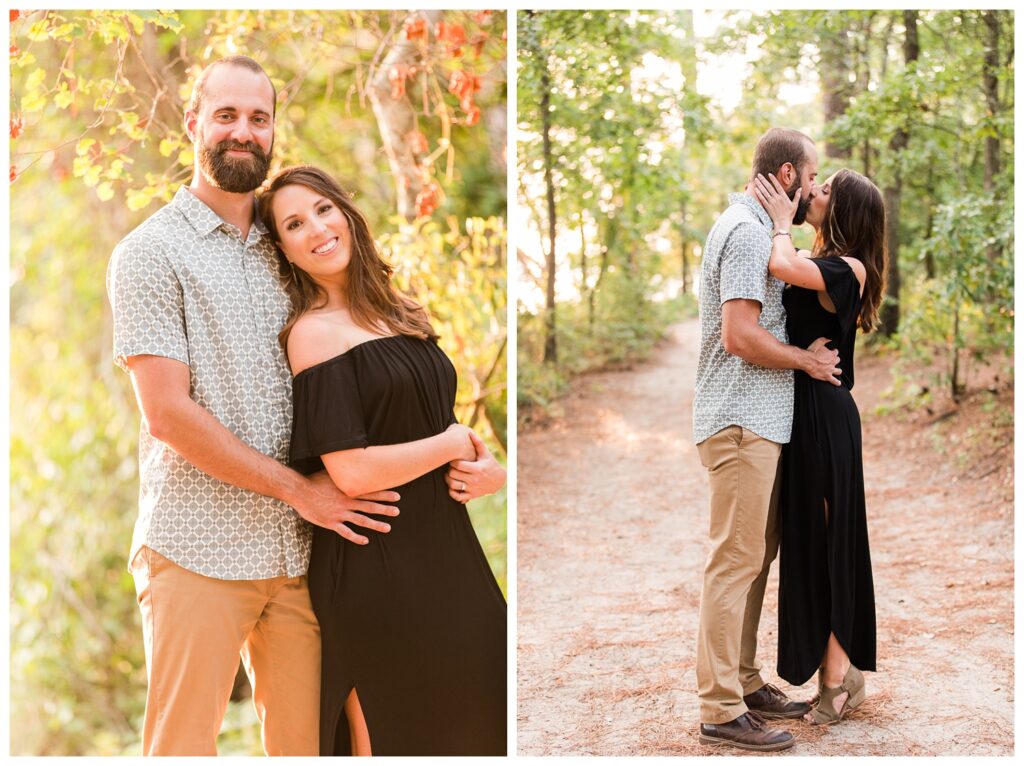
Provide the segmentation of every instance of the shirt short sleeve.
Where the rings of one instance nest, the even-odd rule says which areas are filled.
[[[167,357],[190,365],[183,293],[179,279],[166,256],[155,242],[137,237],[127,239],[118,245],[111,258],[107,273],[107,290],[113,313],[114,338],[113,353],[115,363],[128,372],[127,358],[141,354]]]
[[[299,373],[293,383],[294,418],[290,448],[290,465],[302,474],[313,473],[323,468],[321,456],[332,452],[369,446],[369,442],[358,382],[352,356],[347,354],[333,358]]]
[[[739,299],[755,300],[764,305],[767,287],[768,264],[771,251],[771,243],[765,228],[753,223],[740,223],[730,234],[722,250],[720,269],[720,300],[722,304],[730,300]]]

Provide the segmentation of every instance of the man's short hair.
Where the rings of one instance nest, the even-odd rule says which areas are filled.
[[[807,148],[815,146],[813,140],[808,136],[796,130],[787,128],[770,128],[759,140],[754,152],[752,179],[760,173],[766,177],[770,174],[776,174],[781,166],[788,162],[793,165],[799,178],[808,157]]]
[[[270,77],[259,63],[250,57],[242,55],[234,55],[222,58],[208,65],[199,76],[194,85],[189,105],[189,109],[195,114],[199,113],[205,93],[206,82],[213,70],[219,66],[226,65],[240,67],[265,76],[270,84],[273,92],[273,106],[272,116],[276,116],[277,91]]]

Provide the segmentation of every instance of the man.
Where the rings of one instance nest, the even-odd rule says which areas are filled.
[[[318,755],[320,640],[306,585],[312,523],[331,529],[356,544],[367,540],[349,525],[386,534],[390,525],[363,514],[394,516],[398,509],[376,503],[397,501],[394,491],[354,500],[340,493],[325,474],[308,479],[285,467],[291,428],[291,377],[277,334],[289,313],[288,301],[278,281],[274,245],[254,216],[254,191],[266,177],[273,148],[276,92],[266,72],[251,58],[235,56],[211,64],[197,80],[184,122],[194,146],[196,167],[191,185],[119,243],[108,267],[108,290],[114,315],[114,357],[130,375],[142,415],[140,438],[140,509],[129,558],[142,614],[148,680],[142,752],[147,755],[213,755],[241,652],[251,683],[268,755]]]
[[[768,274],[773,222],[751,192],[729,195],[729,206],[709,232],[703,257],[700,294],[701,344],[694,404],[694,440],[710,483],[710,549],[705,566],[697,650],[697,678],[701,712],[700,741],[754,750],[781,750],[795,743],[790,733],[766,726],[764,718],[796,718],[809,711],[809,705],[792,701],[763,677],[756,655],[757,631],[768,572],[779,548],[776,515],[779,488],[777,476],[782,444],[789,442],[793,412],[793,368],[838,385],[837,353],[824,346],[826,339],[819,339],[806,350],[788,345],[782,299],[783,283]],[[818,163],[813,141],[795,130],[777,128],[767,131],[756,147],[751,178],[773,172],[792,196],[801,189],[801,204],[794,222],[801,223],[813,193]]]

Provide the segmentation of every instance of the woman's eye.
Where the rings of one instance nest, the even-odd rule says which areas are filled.
[[[332,207],[333,206],[329,204],[325,204],[319,208],[318,213],[322,214],[327,211],[329,211]]]
[[[300,222],[292,220],[286,227],[286,229],[290,231],[296,229]]]

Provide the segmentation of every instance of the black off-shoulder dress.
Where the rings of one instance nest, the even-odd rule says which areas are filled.
[[[800,686],[814,674],[822,661],[830,632],[834,634],[856,668],[875,671],[876,624],[864,491],[860,416],[851,392],[854,382],[854,352],[857,319],[861,306],[859,283],[851,267],[840,257],[814,259],[837,313],[828,312],[819,302],[818,292],[790,285],[783,295],[790,344],[805,348],[819,337],[830,338],[840,357],[841,387],[814,379],[796,370],[792,440],[782,448],[782,481],[779,510],[780,538],[779,641],[777,671],[783,679]]]
[[[442,467],[398,488],[400,516],[388,520],[392,528],[386,535],[360,529],[370,540],[365,547],[351,543],[331,531],[315,527],[308,581],[313,607],[322,629],[321,755],[351,755],[348,726],[342,706],[355,687],[367,722],[373,755],[506,755],[506,605],[463,505],[450,498]],[[295,376],[291,465],[307,475],[323,468],[320,456],[334,451],[413,441],[441,433],[452,423],[457,379],[450,361],[435,343],[404,335],[368,340]]]

